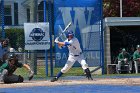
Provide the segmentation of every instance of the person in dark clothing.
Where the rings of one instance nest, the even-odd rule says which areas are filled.
[[[33,77],[34,73],[27,64],[23,64],[19,62],[18,61],[17,55],[13,54],[10,54],[6,63],[5,63],[1,66],[0,67],[0,80],[5,83],[19,83],[24,81],[24,79],[21,75],[17,75],[13,74],[16,70],[18,68],[25,67],[29,72],[29,79],[30,81]]]

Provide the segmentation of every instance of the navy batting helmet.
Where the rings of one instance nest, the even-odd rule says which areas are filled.
[[[17,59],[17,55],[12,53],[12,55],[11,53],[8,57],[8,60]]]
[[[69,36],[74,36],[74,34],[72,30],[68,30],[66,34],[67,39]]]

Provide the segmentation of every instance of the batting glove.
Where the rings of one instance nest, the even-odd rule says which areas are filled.
[[[54,42],[57,43],[59,42],[58,38],[59,39],[57,36]]]

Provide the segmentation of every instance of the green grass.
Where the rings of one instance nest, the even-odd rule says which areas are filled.
[[[68,72],[63,75],[64,76],[79,76],[83,75],[84,72],[83,71],[81,67],[75,67],[71,68]],[[37,69],[37,75],[35,75],[35,78],[46,78],[45,66],[38,66]],[[18,68],[15,72],[15,74],[23,76],[25,78],[27,78],[28,74],[28,71],[24,68]],[[61,69],[62,68],[56,68],[56,66],[53,70],[54,73],[53,74],[55,77],[57,74]],[[50,77],[50,68],[48,68],[48,73],[49,73],[48,77]]]
[[[80,67],[74,67],[70,69],[67,73],[63,74],[63,76],[80,76],[84,75],[84,72],[82,68]],[[45,70],[45,66],[38,66],[37,69],[37,75],[34,76],[35,79],[43,79],[50,78],[50,72],[50,68],[48,68],[49,72],[48,71],[49,75],[48,77],[46,77]],[[113,77],[116,76],[114,77],[119,76],[140,76],[140,74],[106,74],[104,75],[93,75],[93,77],[98,78],[104,78]],[[24,68],[18,68],[15,73],[18,75],[20,75],[24,77],[25,78],[29,77],[28,76],[28,71]],[[62,68],[56,68],[56,66],[53,70],[54,73],[53,74],[55,77],[57,74],[61,69]]]

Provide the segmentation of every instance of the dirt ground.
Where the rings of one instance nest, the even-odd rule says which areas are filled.
[[[5,84],[1,82],[0,84],[0,88],[10,88],[23,87],[27,87],[42,86],[51,86],[66,85],[74,85],[78,84],[76,85],[81,84],[79,85],[86,84],[97,84],[112,85],[126,85],[135,86],[139,86],[140,84],[140,78],[94,78],[94,80],[89,80],[85,79],[73,80],[75,79],[71,80],[64,80],[62,79],[55,82],[50,82],[50,80],[37,80],[29,81],[25,81],[22,83],[21,83]]]

